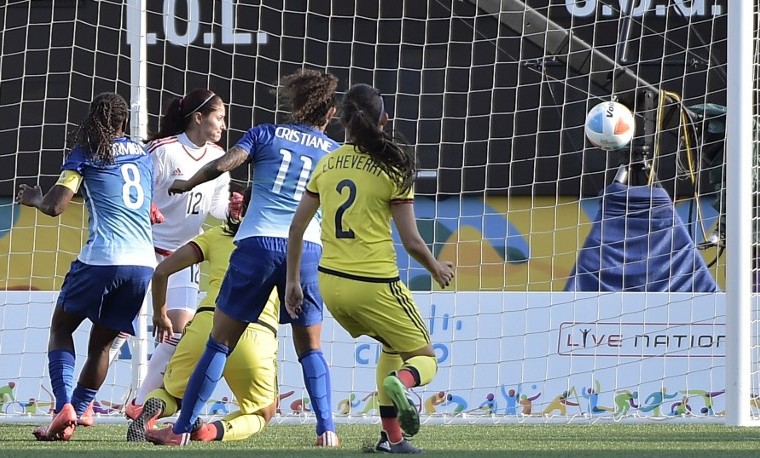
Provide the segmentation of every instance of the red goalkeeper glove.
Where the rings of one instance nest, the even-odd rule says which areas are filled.
[[[241,219],[244,205],[243,200],[244,198],[242,194],[235,192],[233,192],[228,205],[228,215],[232,220],[236,221],[240,221]]]
[[[159,209],[155,204],[151,203],[150,212],[150,218],[151,224],[159,224],[164,222],[165,221],[165,217],[164,216]]]

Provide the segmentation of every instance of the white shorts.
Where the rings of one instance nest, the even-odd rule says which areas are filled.
[[[199,290],[200,274],[200,264],[195,264],[171,275],[168,279],[166,297],[167,310],[183,310],[194,313],[197,308]],[[157,262],[161,262],[166,256],[156,254]]]

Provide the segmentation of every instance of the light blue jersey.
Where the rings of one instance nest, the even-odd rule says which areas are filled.
[[[156,263],[151,233],[150,210],[152,195],[152,164],[147,152],[143,147],[124,136],[113,141],[114,164],[98,164],[91,161],[81,147],[75,147],[62,166],[62,170],[73,170],[83,177],[82,192],[89,214],[88,228],[89,233],[87,242],[78,256],[79,261],[91,265],[129,265],[154,267]]]
[[[236,146],[248,152],[253,170],[253,182],[251,204],[234,241],[256,236],[287,238],[292,218],[315,166],[321,158],[338,147],[337,143],[315,128],[297,124],[262,124],[248,130]],[[320,230],[321,212],[318,212],[310,223],[304,235],[304,240],[320,244]]]

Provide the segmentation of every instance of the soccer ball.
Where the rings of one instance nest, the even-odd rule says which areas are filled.
[[[591,144],[601,149],[608,151],[621,149],[627,146],[632,139],[635,131],[635,120],[630,110],[625,106],[619,103],[610,101],[600,103],[593,107],[586,116],[585,125],[585,134]]]

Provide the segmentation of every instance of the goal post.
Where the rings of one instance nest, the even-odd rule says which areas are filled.
[[[756,131],[759,112],[757,102],[748,94],[757,94],[758,84],[754,67],[760,64],[757,60],[758,38],[754,26],[758,14],[758,2],[745,2],[732,5],[728,12],[728,31],[727,70],[728,74],[726,128],[726,211],[727,215],[726,242],[727,257],[732,261],[726,265],[726,333],[734,337],[727,340],[726,355],[726,424],[733,426],[749,426],[758,416],[751,412],[750,405],[746,400],[756,398],[758,386],[758,360],[753,361],[752,356],[757,357],[757,324],[748,327],[748,323],[757,323],[757,297],[752,292],[752,276],[757,274],[747,266],[753,266],[752,251],[747,248],[755,246],[752,235],[753,219],[758,217],[751,198],[758,190],[753,188],[753,174],[747,172],[758,166],[750,153],[758,149]]]
[[[0,112],[0,273],[0,361],[0,394],[0,422],[46,413],[50,400],[46,356],[47,327],[62,279],[86,238],[87,213],[79,196],[61,217],[53,219],[12,203],[18,184],[39,184],[47,191],[55,182],[66,146],[66,135],[86,112],[88,102],[99,92],[115,90],[131,100],[131,136],[142,141],[156,128],[167,102],[197,87],[209,87],[226,102],[228,129],[219,144],[227,150],[253,125],[287,118],[274,93],[279,77],[305,66],[337,75],[341,95],[353,83],[371,83],[381,91],[394,128],[415,145],[420,173],[415,188],[415,209],[421,234],[437,258],[455,262],[454,287],[441,291],[393,233],[401,276],[413,293],[432,338],[439,364],[436,380],[411,394],[427,422],[677,421],[751,425],[760,414],[758,323],[755,256],[756,201],[757,149],[756,118],[757,33],[750,34],[758,3],[709,0],[660,2],[544,0],[482,0],[271,2],[231,0],[9,1],[0,6]],[[374,371],[380,346],[369,338],[353,339],[327,315],[321,340],[333,379],[333,411],[343,421],[377,421]],[[141,314],[139,337],[123,350],[98,397],[103,418],[114,418],[143,375],[152,349],[148,315]],[[615,100],[634,114],[634,140],[624,149],[607,152],[593,147],[584,136],[586,114],[597,104]],[[280,420],[311,421],[309,402],[288,327],[280,328]],[[205,413],[235,409],[228,387],[221,385]],[[77,361],[84,361],[87,326],[76,333]],[[343,129],[334,121],[326,133],[343,142]],[[256,179],[243,167],[232,174],[238,182]]]

